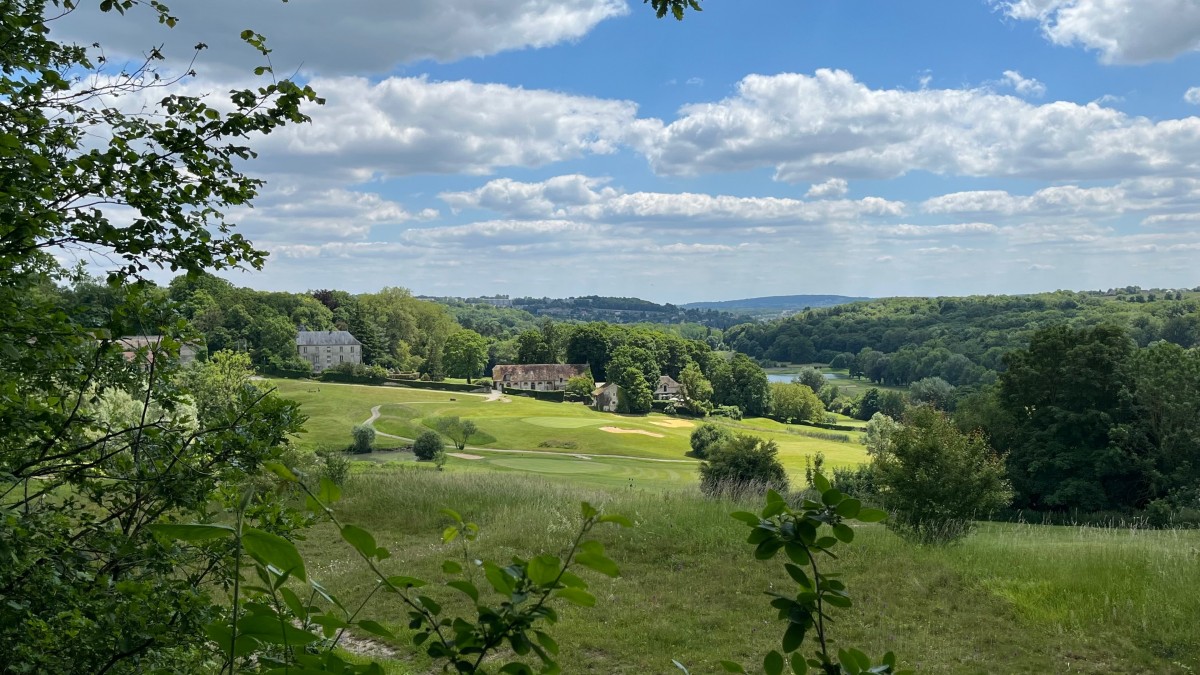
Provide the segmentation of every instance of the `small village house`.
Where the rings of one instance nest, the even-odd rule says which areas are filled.
[[[336,365],[344,363],[362,364],[362,343],[347,331],[298,331],[296,342],[299,357],[310,363],[314,372],[319,372]]]
[[[617,412],[619,405],[620,386],[613,382],[601,383],[592,391],[593,399],[593,408],[598,411],[605,412]]]
[[[538,391],[560,391],[565,390],[567,382],[570,378],[582,375],[590,371],[588,364],[511,364],[509,365],[498,365],[493,368],[493,387],[499,389],[507,388]]]
[[[659,383],[652,396],[656,400],[682,400],[681,389],[681,385],[668,375],[662,375],[659,379]]]
[[[145,347],[148,361],[153,364],[155,354],[162,351],[162,345],[163,335],[139,335],[137,336],[122,336],[115,341],[121,345],[124,358],[128,361],[133,361],[138,355],[139,350]],[[178,356],[180,365],[188,365],[195,361],[198,349],[194,344],[180,343]]]

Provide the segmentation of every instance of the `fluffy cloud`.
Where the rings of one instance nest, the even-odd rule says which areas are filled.
[[[484,208],[513,216],[547,217],[584,219],[592,221],[611,220],[623,222],[674,222],[683,226],[706,222],[719,223],[756,221],[813,223],[873,217],[900,216],[904,210],[903,203],[872,197],[856,200],[829,200],[812,202],[786,198],[764,197],[741,197],[692,193],[626,192],[605,185],[607,180],[577,175],[555,177],[535,184],[498,178],[473,191],[444,193],[440,197],[455,209]]]
[[[1184,98],[1185,102],[1200,106],[1200,87],[1192,87],[1185,91]]]
[[[920,170],[946,175],[1031,177],[1056,179],[1120,177],[1152,174],[1195,173],[1200,167],[1200,118],[1154,121],[1093,104],[1057,102],[1039,106],[984,90],[873,90],[845,71],[819,70],[814,74],[751,75],[739,82],[734,96],[718,102],[685,106],[675,122],[641,121],[635,129],[638,146],[661,174],[688,175],[774,166],[778,180],[799,181],[831,176],[889,178]]]
[[[1099,52],[1102,61],[1108,63],[1141,63],[1169,59],[1200,48],[1200,4],[1190,0],[999,0],[995,3],[1011,18],[1037,22],[1048,39],[1058,45],[1079,45]]]
[[[196,66],[202,73],[258,66],[262,59],[237,36],[248,27],[267,36],[273,64],[281,74],[300,69],[312,73],[388,73],[398,65],[424,59],[448,61],[530,47],[543,47],[583,37],[601,21],[629,13],[624,0],[598,0],[583,3],[554,0],[459,0],[451,6],[436,0],[345,0],[341,2],[313,1],[284,3],[276,1],[206,0],[168,4],[180,22],[172,29],[97,11],[91,3],[81,3],[81,8],[53,24],[55,35],[89,44],[98,40],[110,55],[139,56],[153,46],[167,44],[166,53],[185,63],[196,43],[208,44]]]
[[[1005,70],[1001,82],[1005,85],[1011,87],[1019,94],[1026,96],[1039,97],[1043,96],[1046,92],[1046,86],[1036,79],[1023,77],[1018,71],[1010,70]]]
[[[311,84],[328,102],[310,110],[312,124],[291,126],[267,137],[258,145],[262,157],[257,164],[272,172],[341,173],[347,180],[364,181],[374,177],[446,173],[485,174],[502,165],[532,167],[588,155],[614,152],[637,112],[634,103],[466,81],[434,82],[423,77],[409,78],[392,77],[373,83],[361,77],[317,78]]]
[[[848,193],[848,181],[838,178],[834,178],[824,182],[812,185],[805,195],[810,199],[822,199],[842,197]]]
[[[1200,179],[1174,179],[1144,178],[1123,181],[1111,186],[1083,187],[1072,185],[1057,186],[1041,189],[1030,195],[1015,195],[999,190],[972,191],[947,194],[926,200],[919,207],[925,213],[943,215],[985,215],[999,217],[1039,216],[1044,217],[1068,216],[1095,219],[1115,218],[1130,213],[1164,210],[1170,211],[1200,205]]]

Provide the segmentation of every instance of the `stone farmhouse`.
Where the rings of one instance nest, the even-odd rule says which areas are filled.
[[[593,399],[593,408],[598,411],[605,412],[616,412],[619,406],[620,387],[615,382],[599,383],[592,393]]]
[[[588,373],[591,368],[586,364],[522,364],[518,365],[498,365],[494,367],[492,376],[494,389],[508,388],[541,391],[564,391],[568,379]]]
[[[147,348],[147,358],[151,364],[154,360],[154,355],[160,351],[163,335],[139,335],[137,336],[122,336],[115,341],[123,347],[123,356],[128,361],[132,361],[137,357],[139,349]],[[197,353],[196,345],[182,343],[179,348],[179,364],[185,366],[195,361]]]
[[[342,363],[362,364],[362,343],[347,331],[298,331],[296,341],[299,356],[310,363],[315,373]]]
[[[659,383],[653,394],[654,400],[682,400],[681,389],[681,385],[668,375],[662,375],[659,379]]]

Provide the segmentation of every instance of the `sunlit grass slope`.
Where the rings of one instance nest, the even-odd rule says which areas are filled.
[[[879,526],[864,526],[829,569],[843,573],[856,607],[838,614],[832,634],[837,645],[854,645],[876,655],[891,650],[922,673],[1188,673],[1200,668],[1200,592],[1200,533],[987,524],[962,544],[945,549],[914,547]],[[440,507],[451,506],[482,526],[484,532],[471,555],[499,560],[561,551],[575,530],[580,499],[632,517],[637,527],[598,533],[624,574],[617,580],[586,573],[600,603],[593,609],[559,606],[562,621],[552,632],[563,648],[564,672],[595,674],[674,673],[671,657],[689,665],[693,673],[716,673],[722,658],[756,665],[782,634],[763,590],[790,588],[780,562],[756,562],[744,540],[747,528],[727,515],[741,506],[702,499],[691,489],[604,488],[512,473],[372,467],[355,473],[338,508],[345,521],[365,526],[394,553],[384,571],[441,581],[440,561],[463,555],[456,545],[442,545]],[[320,525],[303,545],[316,577],[346,597],[368,592],[372,580],[330,527]],[[381,597],[368,611],[401,631],[407,621],[401,607]],[[432,673],[423,659],[406,656],[392,664],[396,673]],[[428,591],[437,599],[458,604],[460,595],[436,585]]]

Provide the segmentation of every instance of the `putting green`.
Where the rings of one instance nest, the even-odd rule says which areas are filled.
[[[530,457],[515,457],[502,459],[492,459],[487,463],[512,469],[542,473],[567,474],[589,474],[604,473],[612,471],[614,467],[594,460],[585,460]]]
[[[605,420],[595,420],[583,419],[576,417],[526,417],[521,421],[537,426],[549,428],[568,429],[580,428],[589,426],[593,426],[605,423]]]

